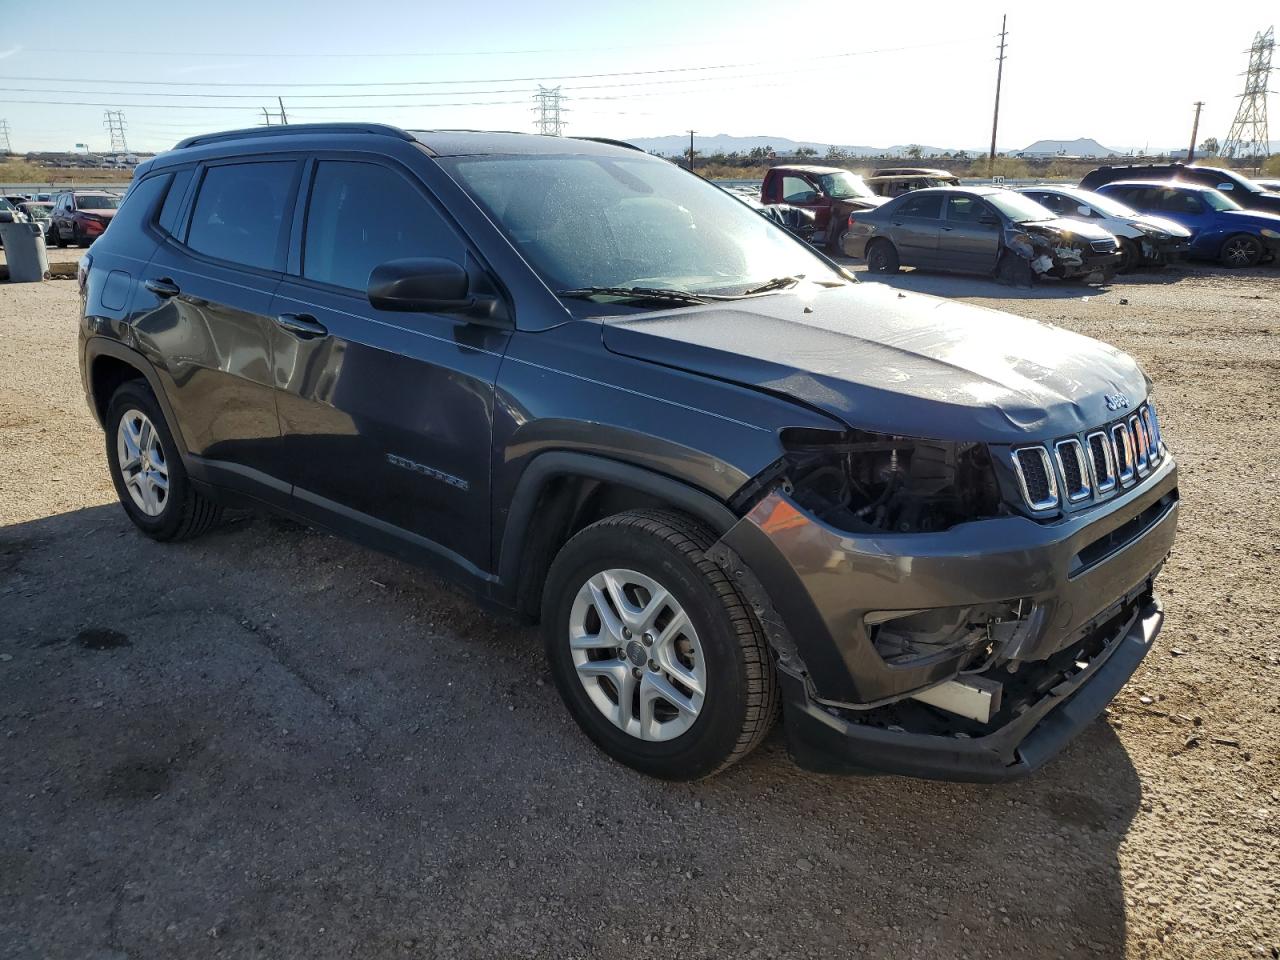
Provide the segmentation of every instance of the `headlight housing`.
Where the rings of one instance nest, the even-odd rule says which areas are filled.
[[[1156,239],[1167,239],[1171,236],[1168,232],[1157,227],[1139,222],[1134,225],[1146,235]]]
[[[961,523],[1001,514],[1002,510],[998,484],[986,444],[921,439],[856,431],[841,434],[819,430],[800,429],[784,431],[782,438],[786,451],[784,488],[797,504],[838,529],[852,531],[922,532],[944,530]]]
[[[1261,228],[1260,232],[1262,236],[1271,239],[1280,239],[1280,231],[1273,230],[1269,228]]]

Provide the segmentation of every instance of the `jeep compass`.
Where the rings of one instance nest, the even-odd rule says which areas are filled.
[[[1175,539],[1178,482],[1145,374],[1128,355],[1094,340],[1014,316],[859,282],[798,238],[698,177],[619,142],[501,133],[414,131],[358,123],[256,128],[191,138],[140,166],[113,224],[81,259],[80,357],[88,402],[104,429],[107,464],[124,511],[144,534],[168,542],[207,532],[227,506],[261,505],[431,568],[541,628],[550,669],[565,704],[587,735],[613,758],[655,776],[682,780],[710,775],[751,752],[781,714],[791,755],[806,767],[986,781],[1008,780],[1039,768],[1105,707],[1149,651],[1164,618],[1153,583]]]

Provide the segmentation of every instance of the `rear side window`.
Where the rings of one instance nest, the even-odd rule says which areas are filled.
[[[465,246],[427,199],[399,174],[381,165],[363,162],[321,161],[317,165],[308,209],[303,254],[303,275],[310,279],[348,289],[365,291],[372,268],[389,260],[411,257],[442,257],[464,263]]]
[[[902,202],[898,210],[900,215],[928,219],[940,219],[942,209],[942,194],[927,194],[919,196],[910,197]]]
[[[208,169],[202,181],[197,195],[186,243],[192,250],[212,257],[263,269],[276,269],[278,242],[295,169],[294,161],[270,161],[216,166]]]
[[[159,226],[165,233],[174,234],[177,228],[177,220],[181,207],[182,202],[193,175],[193,169],[185,169],[172,175],[172,179],[157,221]]]
[[[169,174],[161,174],[148,177],[135,184],[128,192],[112,221],[111,227],[114,232],[137,229],[150,220],[170,179]]]

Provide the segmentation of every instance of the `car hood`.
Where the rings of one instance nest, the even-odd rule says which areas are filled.
[[[1191,231],[1174,221],[1160,216],[1144,214],[1140,214],[1136,216],[1125,218],[1127,222],[1149,226],[1162,231],[1174,237],[1186,238],[1191,236]]]
[[[603,344],[613,352],[788,397],[837,418],[850,427],[925,438],[1009,443],[1082,431],[1114,419],[1107,398],[1121,393],[1133,407],[1146,396],[1146,378],[1134,360],[1113,347],[1050,325],[1004,313],[919,294],[901,292],[880,283],[859,283],[833,289],[807,285],[799,291],[735,302],[603,318]]]
[[[1258,227],[1276,230],[1280,230],[1280,214],[1274,214],[1259,210],[1249,210],[1234,210],[1220,211],[1221,215],[1229,218],[1229,222],[1246,222]]]
[[[1033,231],[1038,228],[1045,228],[1058,231],[1069,236],[1075,236],[1087,241],[1110,239],[1114,236],[1105,229],[1095,224],[1066,218],[1059,218],[1051,220],[1039,221],[1013,225],[1018,228]]]

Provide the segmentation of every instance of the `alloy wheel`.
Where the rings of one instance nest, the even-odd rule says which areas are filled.
[[[706,662],[697,632],[682,606],[668,590],[652,578],[632,570],[614,568],[602,571],[589,578],[577,592],[569,617],[569,647],[574,668],[593,705],[617,728],[642,741],[669,741],[685,733],[698,718],[706,693]]]
[[[119,419],[116,444],[118,463],[124,485],[136,507],[149,517],[160,516],[168,501],[169,479],[168,465],[158,433],[148,416],[137,408],[131,408]]]
[[[1255,262],[1258,254],[1255,243],[1251,238],[1235,238],[1228,243],[1225,252],[1228,263],[1233,266],[1248,266]]]

